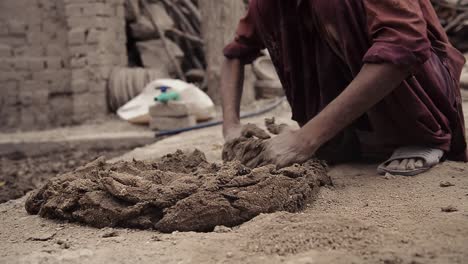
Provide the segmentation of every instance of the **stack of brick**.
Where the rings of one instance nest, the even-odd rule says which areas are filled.
[[[9,131],[18,129],[29,130],[73,124],[105,115],[107,111],[106,102],[106,88],[111,68],[117,66],[127,66],[127,60],[124,9],[124,0],[0,0],[0,94],[0,131]]]
[[[155,130],[164,131],[177,129],[190,127],[196,125],[196,119],[195,115],[191,114],[187,106],[184,104],[172,101],[168,103],[159,103],[151,107],[149,112],[151,117],[150,122],[150,129]]]
[[[68,33],[68,40],[70,57],[71,77],[70,83],[73,94],[73,118],[74,122],[80,122],[102,116],[107,113],[106,94],[106,89],[111,69],[116,66],[127,66],[127,64],[124,0],[63,0],[65,4],[65,14],[69,30]]]
[[[61,9],[61,4],[59,0],[5,0],[0,2],[0,86],[2,96],[0,100],[0,130],[43,128],[47,127],[52,123],[59,125],[68,124],[71,111],[71,97],[68,83],[70,71],[67,67],[68,55],[66,47],[66,26]]]

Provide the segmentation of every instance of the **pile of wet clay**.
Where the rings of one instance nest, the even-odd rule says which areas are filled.
[[[204,154],[198,150],[188,154],[178,150],[176,153],[167,155],[156,161],[137,161],[108,164],[101,158],[75,170],[52,179],[40,189],[33,192],[27,200],[25,205],[28,213],[37,214],[45,218],[69,220],[83,223],[96,227],[120,227],[158,230],[162,232],[185,231],[209,232],[219,225],[230,227],[239,225],[262,213],[271,213],[277,211],[297,212],[303,209],[306,204],[314,199],[319,187],[331,183],[326,171],[326,165],[319,161],[311,160],[302,165],[295,165],[278,170],[272,165],[252,169],[243,165],[238,161],[229,161],[221,165],[207,162]],[[260,139],[249,138],[255,141]]]

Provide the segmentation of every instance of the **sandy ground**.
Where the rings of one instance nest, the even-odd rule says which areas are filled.
[[[75,224],[47,220],[27,215],[24,209],[24,198],[0,205],[0,242],[2,246],[0,253],[0,263],[240,263],[468,263],[468,164],[447,162],[418,177],[382,177],[375,173],[376,164],[346,164],[331,168],[330,173],[335,186],[321,189],[319,200],[308,207],[303,213],[291,214],[282,212],[260,216],[235,229],[219,228],[213,233],[184,233],[162,234],[152,231],[142,231],[122,229],[108,229],[100,230]],[[210,159],[217,160],[220,149],[221,139],[219,128],[212,128],[202,131],[196,131],[172,137],[145,148],[136,150],[122,158],[153,158],[178,148],[189,148],[194,144],[209,154]],[[283,120],[288,119],[288,112],[280,109],[274,115]],[[261,122],[261,118],[255,118],[253,122]]]

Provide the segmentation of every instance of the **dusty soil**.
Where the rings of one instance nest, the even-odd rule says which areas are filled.
[[[375,174],[375,164],[356,164],[333,167],[330,172],[335,187],[323,187],[316,202],[310,205],[301,213],[289,213],[281,212],[259,216],[239,227],[233,228],[216,228],[214,233],[177,232],[170,234],[163,234],[153,231],[141,231],[126,229],[98,229],[60,221],[52,221],[29,215],[24,210],[25,198],[0,205],[0,240],[2,244],[0,263],[127,263],[136,261],[140,263],[376,263],[468,263],[468,166],[460,163],[447,162],[418,177],[382,177]],[[457,211],[448,213],[441,209],[449,206],[455,207]],[[447,182],[454,186],[445,187]]]
[[[263,214],[240,226],[232,228],[218,227],[211,233],[178,232],[163,234],[156,231],[112,228],[98,229],[64,221],[50,220],[27,214],[24,208],[25,198],[8,202],[0,205],[0,239],[2,247],[0,254],[0,263],[220,263],[409,263],[468,263],[468,164],[447,162],[417,177],[384,177],[376,175],[376,164],[347,164],[331,167],[329,173],[335,186],[321,187],[317,200],[300,213],[279,212],[271,214]],[[182,134],[157,143],[149,149],[133,152],[125,157],[149,157],[174,151],[178,148],[195,145],[202,147],[209,156],[220,159],[222,139],[218,127]],[[289,119],[291,113],[284,111],[275,114],[282,121]]]
[[[127,151],[126,149],[118,150],[94,150],[84,151],[67,149],[69,150],[64,150],[59,153],[50,153],[46,155],[31,157],[27,157],[21,154],[12,155],[0,157],[0,204],[10,200],[20,198],[30,191],[39,188],[49,179],[59,174],[68,172],[93,160],[101,156],[111,158],[121,155]]]

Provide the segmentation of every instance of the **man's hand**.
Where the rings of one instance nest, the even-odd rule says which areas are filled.
[[[269,164],[274,164],[280,168],[288,166],[297,163],[302,163],[313,157],[318,148],[317,147],[304,144],[306,141],[302,135],[301,135],[299,130],[290,130],[288,129],[277,136],[265,141],[265,149],[263,153],[254,159],[253,167],[261,166]]]
[[[261,139],[268,139],[272,137],[266,132],[264,130],[253,124],[242,125],[240,124],[233,124],[229,125],[229,124],[225,125],[223,125],[223,134],[225,141],[226,142],[242,137],[248,138],[255,137]]]
[[[284,124],[275,124],[274,119],[267,119],[266,124],[270,132],[280,132],[278,136],[272,138],[266,131],[253,124],[242,125],[225,123],[223,129],[226,143],[223,150],[223,160],[239,160],[245,165],[252,168],[273,164],[279,167],[285,167],[297,163],[302,163],[312,158],[318,148],[309,142],[315,142],[304,135],[302,130],[293,130]]]

